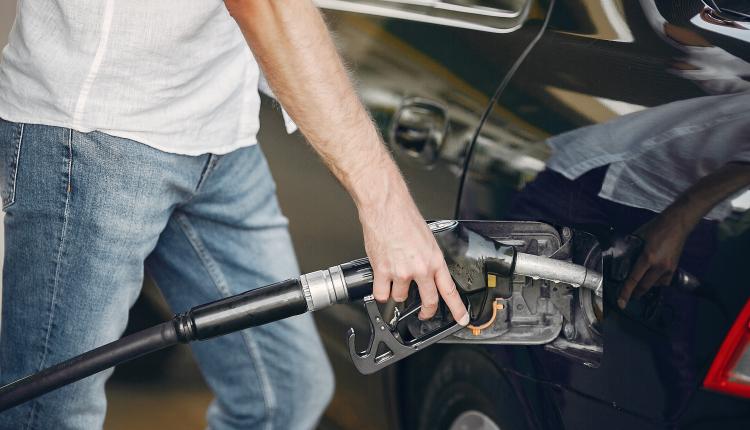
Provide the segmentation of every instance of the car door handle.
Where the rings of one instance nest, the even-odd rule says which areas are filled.
[[[431,165],[436,162],[447,133],[449,124],[446,110],[438,103],[430,100],[419,98],[409,98],[404,100],[392,118],[388,139],[390,144],[394,150],[427,165]]]

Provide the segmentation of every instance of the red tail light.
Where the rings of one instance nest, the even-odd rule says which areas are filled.
[[[705,388],[729,394],[750,398],[750,300],[748,300],[723,342],[712,364],[703,384]]]

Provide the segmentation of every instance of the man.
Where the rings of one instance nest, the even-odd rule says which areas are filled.
[[[297,269],[284,218],[277,205],[273,182],[254,138],[259,125],[257,85],[260,65],[280,102],[356,202],[374,272],[374,296],[379,300],[405,300],[411,280],[417,283],[423,303],[421,319],[433,316],[440,294],[458,321],[465,325],[469,320],[437,245],[409,195],[406,185],[354,92],[317,9],[309,0],[220,0],[163,1],[68,0],[46,2],[22,1],[0,67],[0,155],[3,207],[6,212],[0,376],[3,384],[119,337],[125,327],[128,309],[139,293],[144,262],[172,308],[179,310],[294,275]],[[303,316],[196,344],[192,349],[207,381],[217,396],[207,415],[211,429],[270,428],[313,428],[332,393],[332,376],[311,319]],[[99,428],[105,415],[105,372],[0,414],[0,428]]]

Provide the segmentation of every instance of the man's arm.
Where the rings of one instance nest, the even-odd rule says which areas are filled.
[[[411,280],[417,283],[422,302],[421,319],[429,318],[436,312],[439,292],[458,322],[468,325],[469,317],[452,280],[441,252],[412,199],[397,167],[386,150],[367,112],[359,101],[320,14],[310,0],[224,0],[229,12],[237,22],[276,96],[313,147],[354,199],[363,228],[366,250],[374,271],[373,294],[378,301],[385,301],[390,297],[399,302],[406,300]]]
[[[666,285],[670,283],[678,264],[686,238],[702,218],[717,205],[750,184],[750,164],[741,162],[731,162],[702,178],[682,194],[658,216],[640,228],[636,233],[644,239],[645,246],[623,286],[618,301],[619,307],[624,308],[632,294],[641,295],[648,291],[653,285]]]

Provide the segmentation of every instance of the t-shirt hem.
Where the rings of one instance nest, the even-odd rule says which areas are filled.
[[[256,136],[238,139],[236,142],[230,145],[225,145],[207,148],[196,148],[184,149],[171,147],[150,141],[146,141],[138,138],[129,133],[104,129],[81,127],[62,121],[50,120],[34,118],[32,119],[21,116],[9,115],[4,112],[0,112],[0,117],[6,121],[11,122],[27,124],[57,127],[71,129],[81,133],[88,133],[96,131],[115,137],[127,139],[153,148],[163,152],[180,155],[197,156],[207,154],[224,155],[241,148],[256,145],[258,142]]]
[[[163,152],[180,155],[197,156],[207,154],[224,155],[241,148],[252,146],[258,143],[256,137],[250,137],[238,140],[234,143],[230,145],[217,146],[213,146],[209,148],[197,148],[187,149],[170,147],[150,141],[144,141],[122,132],[98,129],[96,131],[116,137],[127,139],[153,148]]]

